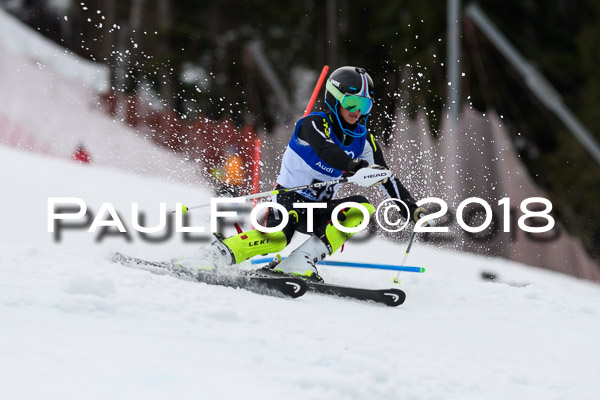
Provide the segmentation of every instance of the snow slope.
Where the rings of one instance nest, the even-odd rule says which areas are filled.
[[[0,147],[0,181],[2,185],[0,224],[0,381],[2,398],[19,399],[55,398],[132,399],[196,398],[211,399],[400,399],[597,399],[600,386],[597,376],[600,354],[596,336],[600,329],[600,286],[558,274],[500,260],[448,252],[417,244],[409,255],[409,264],[427,267],[426,274],[403,274],[402,287],[408,295],[405,305],[396,308],[308,294],[296,300],[273,298],[233,289],[209,286],[118,266],[107,261],[114,250],[160,260],[192,253],[199,243],[185,243],[179,236],[160,244],[145,243],[134,232],[130,243],[114,235],[96,243],[95,235],[82,230],[65,231],[58,244],[47,231],[47,197],[81,197],[95,213],[103,202],[111,202],[130,228],[130,203],[136,200],[149,215],[150,224],[158,219],[158,202],[200,204],[208,200],[210,192],[96,166],[92,167]],[[335,259],[398,263],[406,245],[374,240],[350,244]],[[389,286],[393,275],[389,272],[328,267],[321,271],[328,281],[369,286]],[[505,281],[524,286],[482,282],[478,277],[482,270],[494,271]],[[193,221],[194,226],[206,224],[206,215],[200,208]]]
[[[18,54],[35,61],[37,66],[41,69],[49,68],[53,73],[65,80],[74,80],[98,92],[109,90],[109,70],[107,66],[84,59],[52,41],[0,8],[0,46],[12,54]]]

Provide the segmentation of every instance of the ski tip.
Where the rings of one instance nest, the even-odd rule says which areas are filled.
[[[188,208],[184,205],[182,203],[182,210],[183,214],[186,214],[188,210]]]
[[[402,290],[396,289],[390,289],[390,290],[384,292],[384,301],[386,305],[393,307],[399,306],[399,305],[403,304],[406,298],[406,294]]]

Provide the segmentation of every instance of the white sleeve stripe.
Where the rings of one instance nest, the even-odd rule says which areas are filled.
[[[391,183],[395,192],[396,193],[392,194],[387,190],[383,184],[379,186],[388,198],[396,198],[402,200],[401,196],[400,196],[398,187],[396,183],[395,176],[393,175],[388,178],[390,183]]]
[[[320,131],[317,126],[316,127],[315,121],[312,121],[313,128],[324,138],[328,141],[332,142],[332,140],[327,137],[324,132]]]
[[[400,199],[401,196],[400,196],[398,187],[395,180],[393,175],[388,179],[390,179],[394,189],[395,193],[395,197],[399,199]]]
[[[366,141],[364,150],[363,151],[359,158],[365,160],[370,164],[374,164],[374,154],[373,149],[369,141]]]

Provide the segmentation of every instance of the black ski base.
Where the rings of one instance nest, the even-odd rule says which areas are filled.
[[[119,253],[115,253],[112,258],[113,262],[130,267],[147,270],[154,273],[165,274],[179,278],[192,281],[196,281],[208,284],[243,289],[257,293],[281,297],[284,296],[295,298],[302,296],[307,290],[307,283],[302,279],[291,277],[275,277],[244,275],[238,274],[224,274],[212,271],[192,270],[178,266],[170,262],[159,262],[149,261],[129,256]]]

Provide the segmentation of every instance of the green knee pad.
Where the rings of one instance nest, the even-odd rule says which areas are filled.
[[[340,231],[331,222],[326,226],[325,235],[330,251],[330,255],[339,249],[354,233]],[[363,212],[357,208],[350,208],[338,214],[338,220],[342,226],[350,228],[356,227],[362,223],[364,219]],[[367,209],[371,216],[375,210],[374,206],[368,203],[359,203]]]
[[[263,233],[257,230],[251,230],[223,240],[223,242],[234,254],[236,264],[241,262],[253,256],[279,252],[285,248],[287,244],[287,240],[283,232]]]

